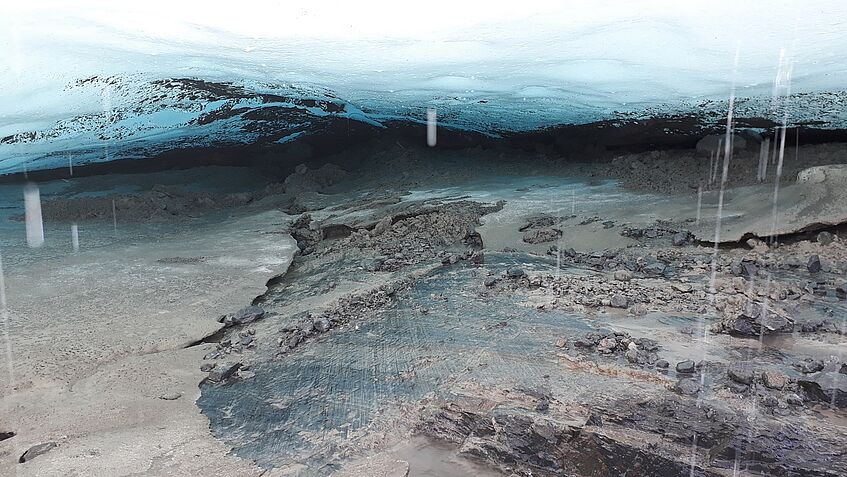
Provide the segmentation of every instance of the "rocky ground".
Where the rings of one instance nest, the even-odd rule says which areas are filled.
[[[205,374],[198,403],[216,435],[239,456],[258,462],[271,475],[428,475],[468,475],[579,475],[842,475],[846,473],[847,359],[843,354],[847,324],[847,238],[839,224],[828,224],[808,209],[800,221],[819,224],[811,231],[801,224],[776,238],[754,233],[755,223],[740,213],[732,224],[744,238],[716,246],[697,232],[707,213],[693,206],[689,196],[714,169],[709,151],[671,151],[622,156],[606,166],[564,166],[552,161],[515,162],[483,174],[479,166],[503,155],[492,150],[443,160],[433,172],[431,151],[413,152],[399,145],[369,157],[372,165],[393,164],[383,176],[357,170],[356,159],[332,159],[343,165],[303,165],[282,181],[224,195],[156,189],[119,198],[123,218],[173,220],[238,206],[245,211],[280,209],[288,213],[273,232],[292,236],[299,251],[285,274],[271,280],[264,295],[206,318],[216,331],[205,338],[194,366]],[[360,368],[361,345],[379,361],[390,346],[381,322],[417,323],[408,333],[421,333],[431,325],[438,333],[447,317],[460,320],[434,342],[401,345],[391,359],[415,354],[412,364],[381,363],[388,370]],[[107,196],[45,205],[45,216],[55,220],[108,220],[108,214],[91,215],[117,198]],[[747,186],[771,193],[773,182],[757,185],[758,151],[741,149],[728,188],[742,200]],[[784,186],[789,188],[809,165],[832,164],[841,145],[799,147],[803,160],[785,168]],[[582,204],[568,210],[568,195],[554,206],[534,197],[562,193],[561,182],[575,173],[583,174]],[[620,199],[594,183],[603,176],[618,179],[625,187],[661,191],[664,195],[627,194]],[[409,457],[410,441],[455,459],[438,465]],[[368,380],[336,397],[337,376],[364,372]],[[351,343],[336,369],[310,369],[341,345]],[[297,375],[329,393],[298,391],[284,375]],[[24,459],[48,460],[56,451],[47,439]],[[534,177],[527,187],[502,186],[522,180],[521,172]],[[297,416],[316,407],[322,410],[313,417]],[[459,351],[445,344],[470,343]],[[745,178],[752,163],[753,181]]]

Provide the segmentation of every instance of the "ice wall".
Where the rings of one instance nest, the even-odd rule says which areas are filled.
[[[724,111],[734,84],[739,98],[739,115],[784,118],[774,112],[773,93],[790,94],[788,119],[790,123],[817,121],[824,127],[843,127],[847,121],[847,3],[839,0],[795,1],[658,1],[386,2],[380,1],[242,2],[174,1],[117,2],[83,0],[12,2],[0,18],[0,173],[149,155],[176,147],[262,141],[283,142],[318,131],[334,118],[366,122],[376,128],[389,119],[425,120],[427,107],[437,107],[440,124],[490,133],[528,130],[551,125],[668,114]]]

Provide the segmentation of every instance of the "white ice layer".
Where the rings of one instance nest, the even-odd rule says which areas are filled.
[[[301,112],[273,141],[284,143],[312,130],[315,118],[332,114],[378,125],[392,118],[425,121],[427,108],[437,108],[439,124],[492,133],[617,118],[622,113],[650,115],[721,108],[735,84],[741,101],[741,113],[768,117],[781,57],[795,105],[789,121],[821,121],[824,127],[843,127],[847,121],[847,3],[841,0],[791,1],[575,1],[467,2],[445,1],[409,2],[316,0],[307,2],[115,1],[11,1],[0,17],[0,173],[59,166],[71,159],[86,162],[144,155],[151,144],[194,145],[221,140],[250,141],[265,133],[245,132],[239,115],[199,124],[197,119],[220,110],[268,106],[275,101],[255,97],[263,92],[342,104],[342,110],[296,105]],[[250,92],[242,98],[176,96],[154,81],[172,78],[193,78],[215,83],[231,82]]]

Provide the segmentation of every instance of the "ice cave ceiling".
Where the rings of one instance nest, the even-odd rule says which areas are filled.
[[[841,0],[732,2],[620,1],[424,2],[182,2],[154,0],[128,4],[94,0],[67,2],[33,1],[5,6],[0,22],[0,170],[2,174],[129,158],[141,158],[184,147],[255,143],[277,144],[316,134],[343,121],[378,128],[401,121],[424,122],[427,108],[437,109],[439,124],[495,136],[551,126],[689,114],[713,125],[726,115],[729,93],[736,87],[736,116],[834,129],[847,127],[847,4]]]

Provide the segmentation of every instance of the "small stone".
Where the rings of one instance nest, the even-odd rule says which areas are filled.
[[[57,447],[57,444],[54,442],[45,442],[47,443],[38,444],[31,447],[25,452],[21,455],[18,461],[20,463],[24,463],[29,461]]]
[[[618,270],[614,272],[614,279],[618,281],[629,281],[631,280],[633,275],[631,274],[633,273],[628,270]]]
[[[638,358],[638,350],[636,349],[628,349],[626,353],[625,352],[625,357],[629,363],[638,363],[639,359]]]
[[[610,303],[612,307],[619,308],[627,308],[629,302],[628,298],[620,294],[616,294],[611,297]]]
[[[787,385],[788,381],[788,377],[782,373],[775,371],[771,370],[767,370],[762,373],[762,380],[765,386],[769,388],[774,389],[781,390]]]
[[[817,242],[825,246],[831,244],[834,240],[834,235],[827,231],[821,231],[817,236]]]
[[[484,285],[487,287],[491,287],[495,285],[497,281],[498,280],[494,277],[487,277],[484,281]]]
[[[215,368],[216,364],[214,363],[205,363],[200,366],[200,371],[204,372],[208,372]]]
[[[159,396],[159,399],[166,400],[170,401],[180,399],[178,398],[182,397],[182,393],[176,392],[174,393],[170,393],[164,394]]]
[[[695,371],[695,364],[692,360],[687,360],[681,362],[676,365],[676,369],[677,373],[688,374],[693,374]]]
[[[507,269],[506,275],[510,278],[515,279],[520,278],[525,276],[526,274],[523,269],[522,269],[518,267],[510,267],[512,268]]]
[[[655,366],[658,368],[665,369],[669,367],[669,362],[663,359],[660,359],[656,361]]]
[[[753,378],[753,371],[752,366],[748,363],[734,363],[728,367],[727,372],[729,378],[738,383],[746,385],[752,384]]]
[[[810,273],[815,273],[819,272],[822,268],[820,258],[817,254],[810,256],[807,262],[807,268]]]
[[[567,340],[564,338],[560,338],[556,341],[555,346],[558,348],[565,348],[567,345]]]
[[[843,283],[841,284],[836,286],[835,291],[836,297],[842,300],[843,300],[847,299],[847,283]]]

